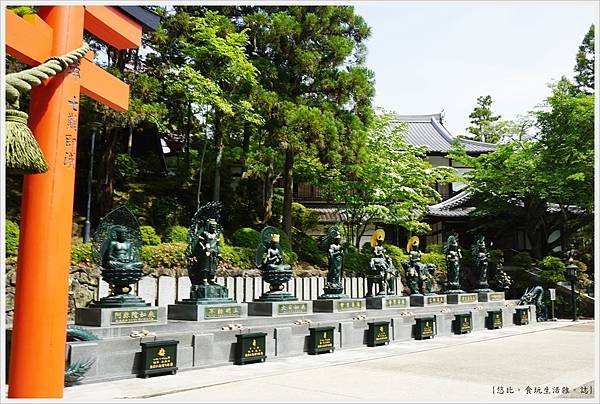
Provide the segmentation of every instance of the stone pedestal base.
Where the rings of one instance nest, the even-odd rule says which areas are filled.
[[[253,316],[264,316],[277,317],[291,315],[298,315],[311,314],[313,311],[313,301],[255,301],[247,303],[248,307],[248,315]]]
[[[447,294],[447,300],[448,304],[468,304],[477,303],[478,301],[478,297],[476,293],[462,293],[460,294]]]
[[[295,301],[299,301],[292,293],[284,291],[269,291],[264,293],[258,298],[254,301],[263,302],[281,302],[285,301],[288,302]]]
[[[167,323],[167,311],[165,306],[151,306],[150,307],[128,308],[130,307],[110,308],[93,307],[85,308],[77,308],[75,314],[75,324],[78,325],[104,327],[138,324],[142,325],[146,324],[150,324],[154,325]]]
[[[168,306],[168,319],[175,320],[202,321],[203,320],[229,318],[234,318],[247,317],[248,313],[247,303],[238,303],[234,302],[230,303],[206,302],[208,303],[199,304],[179,303]]]
[[[366,309],[379,309],[383,310],[390,309],[406,308],[410,307],[409,297],[405,297],[392,295],[386,296],[380,296],[370,297],[366,298]]]
[[[90,304],[89,307],[94,308],[122,308],[145,307],[149,307],[151,303],[146,303],[143,299],[136,295],[127,293],[122,294],[115,294],[103,297],[99,301],[95,301]]]
[[[414,295],[410,297],[410,306],[415,307],[441,306],[447,304],[447,295],[425,295],[427,296],[419,295]]]
[[[318,299],[348,299],[349,297],[350,296],[344,294],[343,291],[343,287],[326,287],[324,288],[324,292],[320,297],[319,295]]]
[[[488,302],[505,301],[505,292],[496,292],[490,291],[492,292],[479,292],[478,295],[478,301],[481,302]]]
[[[313,308],[314,312],[336,313],[341,312],[358,312],[366,310],[366,304],[365,299],[353,299],[348,298],[344,299],[329,299],[313,300]]]

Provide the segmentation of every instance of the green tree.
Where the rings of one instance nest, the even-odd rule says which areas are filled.
[[[361,152],[360,157],[353,165],[345,167],[342,171],[334,170],[330,172],[326,190],[329,197],[335,203],[342,204],[340,211],[348,240],[358,249],[361,237],[370,223],[379,222],[399,225],[414,233],[423,234],[430,230],[429,226],[421,220],[427,212],[427,207],[442,199],[432,186],[436,182],[448,182],[454,178],[454,170],[448,167],[432,167],[426,160],[426,148],[409,145],[404,139],[405,125],[399,125],[390,130],[388,115],[377,118],[369,130],[365,146]]]
[[[477,104],[473,111],[469,116],[471,124],[467,129],[467,131],[474,135],[475,140],[484,142],[495,143],[499,141],[500,137],[499,133],[500,129],[496,122],[500,119],[500,115],[494,115],[491,109],[492,99],[490,95],[477,97]]]
[[[574,90],[573,84],[563,77],[553,88],[553,93],[547,100],[552,110],[537,112],[537,126],[540,132],[540,161],[537,173],[543,180],[543,190],[548,200],[557,206],[559,211],[562,249],[566,250],[568,238],[593,219],[594,203],[594,96]]]
[[[254,130],[252,138],[254,145],[247,148],[253,155],[245,162],[257,164],[244,168],[268,182],[264,188],[265,216],[268,220],[272,204],[272,183],[281,176],[284,190],[283,211],[283,229],[291,236],[292,221],[293,183],[298,179],[317,181],[319,174],[330,168],[346,164],[354,159],[365,136],[365,128],[372,116],[373,73],[364,66],[365,47],[364,42],[371,33],[363,18],[355,14],[352,7],[251,7],[219,8],[220,12],[227,14],[238,26],[238,30],[246,30],[251,41],[246,50],[260,73],[258,78],[263,90],[256,92],[256,103],[266,121],[265,127]]]
[[[594,80],[595,74],[594,70],[595,56],[595,45],[594,41],[595,33],[595,27],[593,23],[590,27],[583,40],[576,55],[575,76],[575,81],[579,90],[587,94],[594,94]]]

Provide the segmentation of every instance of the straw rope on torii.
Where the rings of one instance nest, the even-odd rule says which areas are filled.
[[[85,42],[81,47],[61,56],[49,58],[46,62],[35,67],[19,72],[7,74],[5,78],[6,90],[6,168],[25,173],[44,173],[48,168],[46,160],[33,134],[27,125],[28,114],[19,110],[19,99],[21,94],[30,90],[35,86],[40,85],[43,81],[64,71],[72,64],[82,58],[91,48]]]

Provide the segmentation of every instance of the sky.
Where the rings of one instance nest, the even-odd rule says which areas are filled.
[[[541,105],[550,92],[548,83],[558,80],[563,74],[572,79],[576,52],[586,32],[597,17],[598,10],[595,1],[538,1],[532,2],[510,1],[496,2],[424,1],[420,2],[380,1],[353,3],[356,13],[364,17],[373,32],[366,44],[368,49],[367,66],[375,72],[376,94],[374,105],[401,114],[432,114],[444,111],[444,124],[454,136],[464,133],[469,125],[469,115],[475,107],[477,96],[492,95],[492,109],[504,119],[514,119]]]

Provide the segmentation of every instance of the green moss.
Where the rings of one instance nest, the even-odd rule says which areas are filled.
[[[92,254],[92,243],[84,243],[82,244],[73,244],[71,247],[71,264],[80,266],[82,265],[86,266],[90,266],[94,265]]]
[[[6,246],[6,257],[16,256],[18,252],[19,232],[19,226],[14,222],[10,220],[6,220],[5,234]]]

